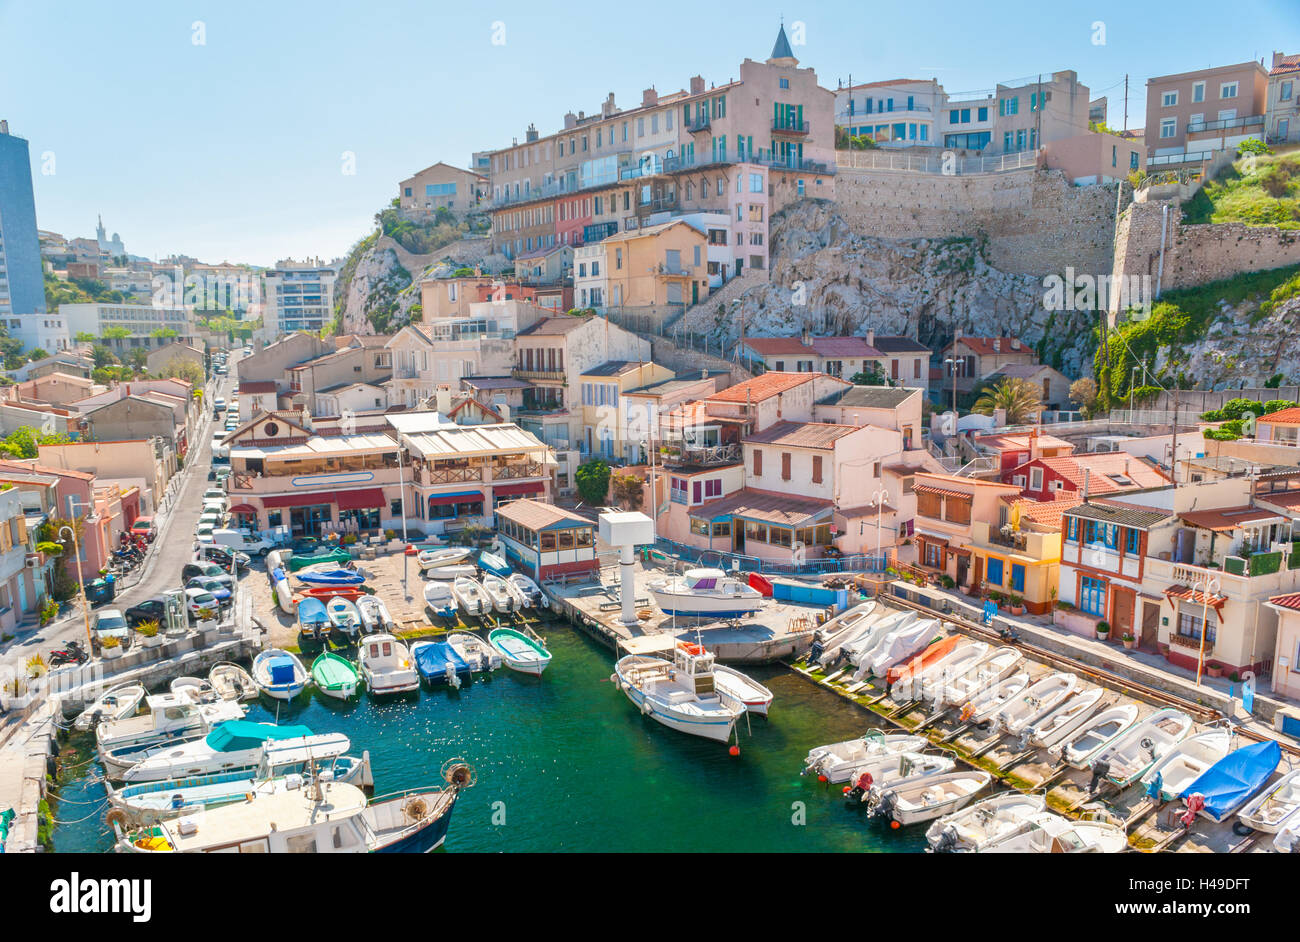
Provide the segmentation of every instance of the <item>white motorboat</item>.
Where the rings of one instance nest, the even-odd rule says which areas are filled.
[[[946,682],[941,690],[935,691],[940,706],[946,708],[961,706],[985,690],[1000,682],[1014,671],[1023,659],[1021,652],[1011,646],[1004,646],[993,650],[971,670]]]
[[[1020,734],[1027,745],[1037,748],[1048,748],[1064,739],[1085,723],[1098,708],[1105,692],[1099,686],[1078,692],[1058,705],[1056,709],[1037,720]]]
[[[1166,708],[1157,711],[1122,734],[1090,760],[1089,766],[1096,772],[1104,771],[1106,778],[1121,789],[1129,786],[1187,736],[1193,725],[1192,717],[1173,708]]]
[[[371,634],[385,630],[392,626],[394,622],[385,603],[380,597],[372,595],[363,595],[355,602],[361,621],[362,631],[367,634]]]
[[[873,622],[883,616],[883,611],[874,599],[856,605],[833,617],[817,629],[807,655],[807,664],[825,667],[839,660],[841,647],[867,630]]]
[[[364,637],[359,646],[359,666],[371,695],[404,693],[419,690],[420,679],[409,650],[405,644],[391,634],[380,633]]]
[[[426,583],[423,591],[425,602],[436,617],[445,618],[455,618],[457,603],[452,591],[451,585],[445,582],[432,581]]]
[[[1187,737],[1172,748],[1157,762],[1142,775],[1140,782],[1150,796],[1158,787],[1159,801],[1170,801],[1180,796],[1189,785],[1230,751],[1232,737],[1228,729],[1219,727]]]
[[[1027,687],[1021,695],[1010,700],[993,718],[995,724],[1002,732],[1017,737],[1039,719],[1046,716],[1071,695],[1078,683],[1077,675],[1058,672],[1046,676]]]
[[[316,735],[306,726],[278,726],[274,724],[237,720],[220,724],[206,736],[157,753],[137,763],[123,773],[122,780],[127,783],[155,782],[233,771],[251,771],[263,764],[277,765],[272,758],[278,750],[292,750],[295,754],[318,755],[324,759],[344,754],[350,746],[348,738],[340,733]]]
[[[878,730],[870,730],[864,737],[816,747],[807,754],[802,774],[814,774],[830,783],[837,783],[847,781],[854,768],[862,765],[871,758],[897,755],[908,752],[919,751],[929,745],[929,741],[920,736],[900,734],[885,734]]]
[[[951,680],[961,677],[973,670],[990,652],[990,644],[978,641],[960,642],[947,653],[919,671],[910,671],[890,688],[890,696],[894,702],[903,703],[918,699],[932,699],[943,691]]]
[[[480,616],[492,610],[492,600],[480,583],[471,577],[458,578],[452,583],[451,594],[463,611],[470,616]]]
[[[750,713],[767,717],[773,698],[772,692],[765,686],[737,670],[721,665],[714,665],[714,677],[717,687],[742,702]]]
[[[1092,757],[1133,724],[1137,720],[1138,708],[1135,704],[1124,704],[1111,707],[1094,716],[1065,740],[1050,749],[1053,754],[1061,757],[1071,766],[1077,769],[1085,769]]]
[[[424,571],[425,580],[449,582],[465,578],[473,578],[478,572],[477,567],[471,564],[456,564]]]
[[[487,637],[488,642],[499,654],[505,666],[512,670],[540,677],[553,658],[542,638],[530,628],[524,626],[522,630],[503,627],[490,630]]]
[[[336,595],[328,599],[325,604],[327,617],[333,629],[354,642],[362,634],[362,617],[357,603],[342,595]]]
[[[729,575],[720,569],[689,569],[680,577],[650,580],[646,589],[664,614],[708,618],[740,617],[760,610],[764,598],[759,591],[740,579]]]
[[[512,590],[512,586],[504,578],[486,572],[481,579],[481,586],[491,601],[491,607],[501,613],[508,613],[516,608],[516,598]]]
[[[275,699],[286,700],[292,699],[302,692],[310,682],[310,675],[296,655],[282,649],[270,648],[258,654],[254,659],[252,666],[252,676],[260,691]]]
[[[853,770],[844,793],[847,800],[873,805],[878,801],[884,790],[900,783],[928,776],[948,773],[955,769],[955,761],[947,756],[909,752],[898,756],[877,758]]]
[[[73,724],[74,728],[79,731],[87,731],[103,722],[120,720],[134,715],[148,693],[140,683],[122,683],[109,688],[102,693],[78,715]]]
[[[939,630],[940,625],[938,620],[921,618],[906,623],[886,635],[872,653],[869,664],[865,659],[860,664],[867,668],[869,674],[878,677],[884,677],[889,668],[903,661],[928,644]]]
[[[1279,834],[1288,827],[1300,825],[1300,767],[1284,774],[1280,779],[1255,797],[1238,812],[1239,819],[1246,825],[1264,833]]]
[[[1275,853],[1300,853],[1300,822],[1294,816],[1289,819],[1285,826],[1281,827],[1277,832],[1272,843]]]
[[[475,549],[467,547],[447,547],[420,551],[417,556],[419,568],[425,571],[442,568],[453,565],[467,563],[473,555]]]
[[[978,851],[1016,829],[1030,816],[1045,809],[1045,796],[1010,790],[976,803],[937,820],[927,829],[926,836],[930,850],[937,852],[969,852]]]
[[[985,853],[1119,853],[1127,847],[1127,835],[1123,828],[1106,822],[1072,820],[1049,811],[1043,811],[1027,816],[1018,827],[984,845],[978,851]]]
[[[527,575],[520,573],[513,573],[506,579],[518,592],[523,601],[522,608],[530,608],[543,604],[543,594],[541,588]]]
[[[234,701],[254,699],[257,695],[257,687],[251,675],[236,663],[221,662],[213,666],[209,674],[208,681],[221,699]]]
[[[190,676],[181,676],[172,680],[169,685],[169,690],[173,693],[180,694],[184,693],[191,699],[197,702],[212,702],[221,698],[206,679]]]
[[[890,611],[882,613],[878,612],[879,617],[874,617],[856,637],[841,646],[841,651],[851,663],[860,667],[855,676],[855,680],[863,680],[870,672],[871,664],[886,638],[896,631],[919,621],[920,617],[917,613],[909,611]]]
[[[963,705],[960,717],[961,722],[979,724],[984,722],[994,716],[1016,697],[1020,696],[1029,684],[1029,673],[1022,670],[986,688],[971,698]]]
[[[119,720],[102,722],[96,729],[97,753],[108,777],[116,778],[137,762],[159,750],[169,748],[180,742],[204,736],[221,722],[243,718],[245,710],[239,703],[225,701],[198,703],[183,692],[179,694],[172,693],[148,696],[145,701],[149,713]]]
[[[714,671],[714,656],[701,646],[678,642],[672,661],[646,655],[628,655],[618,660],[611,680],[643,714],[676,731],[721,742],[730,739],[737,720],[746,712],[745,704],[716,686]]]
[[[883,791],[878,801],[871,810],[872,815],[886,818],[905,826],[935,819],[963,808],[993,780],[991,774],[983,771],[955,771],[902,782]]]
[[[474,672],[488,672],[502,667],[502,657],[487,641],[472,633],[461,631],[453,631],[446,636],[446,642]]]

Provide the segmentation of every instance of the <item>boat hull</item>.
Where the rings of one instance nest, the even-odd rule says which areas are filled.
[[[679,732],[719,742],[727,742],[731,737],[737,718],[706,720],[695,717],[687,717],[673,712],[665,704],[647,698],[644,692],[626,683],[623,686],[625,695],[640,711],[662,725]]]
[[[448,803],[444,811],[414,833],[405,835],[390,843],[374,847],[372,853],[427,853],[438,849],[444,842],[449,830],[450,822],[455,803],[454,799]]]

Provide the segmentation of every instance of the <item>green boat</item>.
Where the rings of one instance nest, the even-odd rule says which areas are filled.
[[[290,572],[296,572],[306,567],[324,563],[341,563],[349,561],[351,557],[350,553],[343,549],[336,549],[307,555],[295,555],[289,559],[287,565]]]
[[[349,661],[336,653],[325,651],[313,661],[310,671],[313,681],[323,694],[342,700],[346,700],[356,695],[360,683],[359,674],[356,667]]]
[[[525,633],[511,628],[497,628],[488,633],[488,642],[501,656],[507,668],[524,673],[541,676],[551,659],[551,655],[539,638],[532,632]]]

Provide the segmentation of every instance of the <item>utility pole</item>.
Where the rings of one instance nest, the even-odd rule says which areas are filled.
[[[1128,93],[1129,75],[1126,73],[1124,81],[1124,105],[1123,130],[1127,132],[1128,99]]]
[[[1174,406],[1173,415],[1171,451],[1171,472],[1174,490],[1176,491],[1178,482],[1177,469],[1177,428],[1179,401],[1177,380],[1175,380],[1173,391],[1173,404]]]
[[[1035,137],[1033,150],[1041,149],[1042,144],[1041,139],[1041,119],[1044,106],[1041,77],[1041,72],[1038,76],[1037,91],[1037,106],[1035,110]]]

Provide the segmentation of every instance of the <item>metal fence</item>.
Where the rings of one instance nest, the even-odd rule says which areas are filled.
[[[890,565],[888,554],[859,554],[837,558],[820,558],[799,563],[775,561],[738,553],[690,546],[660,537],[654,545],[660,552],[683,561],[713,568],[778,575],[811,575],[841,573],[883,573]]]
[[[937,156],[921,156],[893,150],[873,149],[861,151],[841,150],[836,152],[836,165],[842,169],[863,169],[953,175],[989,174],[1036,167],[1038,162],[1037,151],[1025,151],[998,156],[959,158],[952,152]]]

